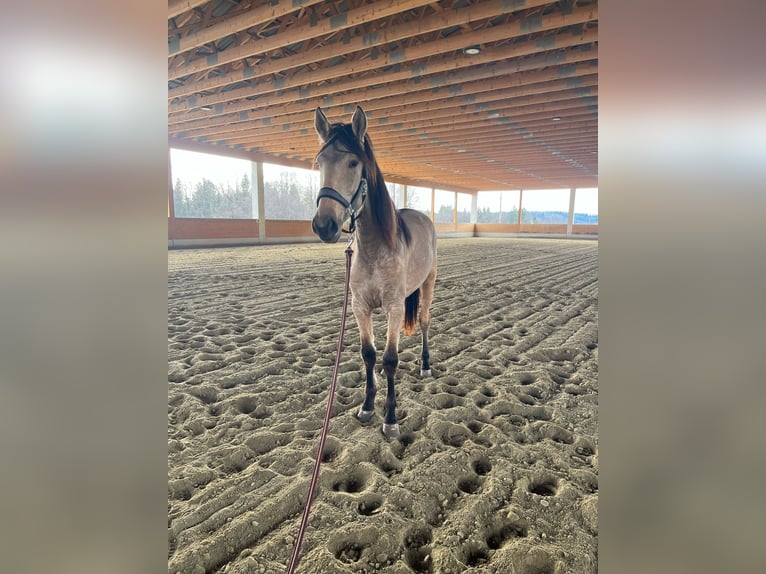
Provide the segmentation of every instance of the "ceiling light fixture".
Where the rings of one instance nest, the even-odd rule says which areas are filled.
[[[200,107],[200,110],[207,111],[212,111],[212,106],[206,105]]]
[[[467,47],[463,49],[463,53],[467,55],[478,55],[481,51],[481,50],[480,46],[476,45],[472,45]]]
[[[556,116],[552,118],[552,121],[560,121],[562,117]]]

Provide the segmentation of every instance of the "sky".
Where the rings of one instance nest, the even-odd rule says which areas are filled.
[[[245,173],[251,179],[251,161],[171,148],[172,176],[174,183],[178,178],[192,185],[204,177],[219,185],[235,187]],[[569,203],[569,189],[558,190],[525,190],[523,194],[522,207],[529,211],[568,211]],[[511,209],[518,206],[520,192],[516,191],[480,192],[478,198],[478,208],[487,207],[494,211]],[[575,200],[575,213],[598,214],[598,188],[577,189]],[[288,168],[276,165],[264,164],[264,178],[268,180]],[[466,205],[470,210],[470,199],[464,198],[459,194],[458,207],[461,211]],[[444,195],[437,192],[436,205],[442,205]],[[430,207],[430,193],[427,199]],[[419,203],[426,200],[425,196]]]

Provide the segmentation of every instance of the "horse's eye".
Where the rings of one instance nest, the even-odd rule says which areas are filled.
[[[351,160],[348,165],[350,169],[351,168],[352,169],[358,166],[359,162],[356,160]]]

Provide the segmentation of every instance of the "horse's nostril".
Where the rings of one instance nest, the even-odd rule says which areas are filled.
[[[337,222],[332,217],[315,217],[312,221],[312,230],[317,236],[326,241],[333,237],[337,234],[338,228]]]

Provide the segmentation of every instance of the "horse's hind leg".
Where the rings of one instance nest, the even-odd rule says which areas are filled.
[[[398,345],[399,335],[404,315],[404,301],[400,304],[389,308],[387,312],[387,340],[383,358],[383,369],[387,378],[387,392],[385,404],[385,416],[382,431],[385,437],[391,439],[396,438],[401,434],[395,412],[396,405],[395,386],[395,376],[398,365]]]
[[[420,288],[421,294],[421,305],[419,318],[422,336],[421,373],[421,377],[431,377],[430,355],[428,341],[428,331],[430,323],[430,307],[433,297],[436,274],[436,268],[434,267],[424,283]]]
[[[374,337],[371,311],[355,308],[352,303],[353,311],[359,327],[361,343],[361,353],[366,369],[366,377],[365,400],[357,414],[357,418],[364,423],[370,422],[374,414],[374,401],[376,393],[375,378],[374,370],[376,359],[376,352],[374,342]]]

